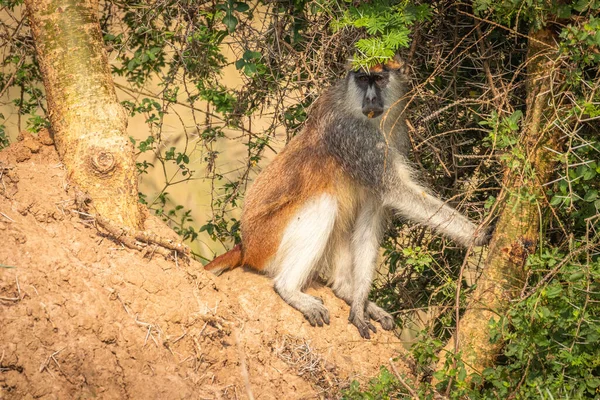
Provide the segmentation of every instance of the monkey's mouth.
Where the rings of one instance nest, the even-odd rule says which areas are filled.
[[[366,109],[368,110],[363,110],[363,114],[368,118],[370,119],[378,117],[381,115],[382,115],[383,111],[382,109]]]

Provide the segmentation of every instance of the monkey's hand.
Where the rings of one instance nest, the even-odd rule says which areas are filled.
[[[487,227],[480,229],[478,233],[473,242],[474,246],[481,246],[485,245],[489,243],[493,235],[494,230],[495,226],[487,226]]]
[[[369,319],[365,318],[364,308],[358,311],[353,307],[350,312],[349,320],[352,324],[356,326],[362,338],[366,339],[370,339],[370,331],[376,333],[376,328],[371,324]]]

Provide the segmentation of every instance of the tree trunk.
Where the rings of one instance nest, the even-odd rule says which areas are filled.
[[[553,173],[552,153],[547,149],[558,148],[560,131],[552,126],[553,110],[549,104],[552,94],[550,86],[556,84],[555,61],[558,54],[553,33],[547,29],[530,33],[527,70],[527,114],[523,125],[518,147],[523,150],[526,157],[517,170],[508,164],[503,185],[506,196],[482,275],[477,282],[477,287],[466,311],[457,325],[457,331],[442,353],[438,369],[444,368],[445,352],[454,353],[457,345],[469,374],[475,372],[480,373],[487,367],[494,365],[496,356],[501,352],[502,343],[490,343],[490,320],[504,314],[508,309],[510,301],[518,297],[525,283],[524,265],[528,256],[536,251],[543,208],[540,204],[543,192],[542,184],[549,181]]]
[[[98,0],[25,0],[28,15],[35,42],[37,54],[45,85],[51,127],[58,152],[68,172],[69,181],[91,197],[96,213],[116,222],[132,228],[139,228],[142,222],[142,216],[138,203],[137,174],[133,148],[126,134],[127,116],[117,99],[102,38],[98,17]]]

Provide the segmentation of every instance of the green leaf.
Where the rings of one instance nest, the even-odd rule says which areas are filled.
[[[597,174],[596,169],[594,168],[589,168],[589,167],[585,169],[582,175],[584,180],[587,181],[593,179]]]
[[[243,59],[247,61],[255,60],[259,60],[262,56],[263,55],[259,52],[248,50],[246,50],[243,55]]]
[[[561,286],[558,285],[548,286],[546,293],[546,297],[550,299],[558,297],[562,292],[563,291]],[[544,307],[541,308],[544,309]]]
[[[233,7],[235,11],[242,12],[248,11],[250,7],[245,3],[241,2],[235,2]]]
[[[562,201],[563,197],[559,196],[553,196],[551,200],[550,201],[550,205],[553,206],[558,206]]]
[[[257,69],[257,68],[256,64],[252,63],[247,63],[244,67],[244,72],[247,76],[251,77],[256,73]]]
[[[237,18],[232,15],[228,15],[224,17],[222,21],[225,26],[226,26],[229,33],[230,33],[234,32],[238,22]]]
[[[573,5],[573,9],[574,9],[579,12],[581,12],[585,10],[589,7],[590,1],[591,0],[579,0]]]
[[[571,17],[571,6],[567,4],[561,4],[559,5],[558,6],[557,11],[556,13],[558,18],[561,18],[566,19]]]
[[[236,61],[235,64],[236,69],[239,70],[246,64],[246,61],[244,59],[240,59]]]
[[[445,376],[445,371],[443,370],[437,370],[433,375],[433,376],[436,380],[440,381],[444,380]]]
[[[600,378],[594,377],[593,377],[586,380],[586,385],[590,388],[594,389],[600,386]]]
[[[598,190],[594,189],[590,190],[584,195],[584,200],[588,202],[596,202],[594,201],[598,199]]]
[[[386,46],[395,50],[396,50],[400,47],[408,47],[409,39],[408,34],[411,32],[407,29],[401,29],[403,30],[398,30],[391,32],[383,37],[383,40]]]
[[[582,272],[575,272],[568,277],[568,281],[571,282],[575,282],[581,279],[584,275],[584,273]]]
[[[465,379],[467,375],[466,369],[461,367],[458,373],[457,378],[460,382],[464,382]]]

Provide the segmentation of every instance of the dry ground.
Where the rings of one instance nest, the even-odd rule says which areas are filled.
[[[309,291],[323,298],[331,313],[331,325],[323,328],[312,328],[300,314],[288,306],[274,292],[268,278],[242,269],[234,270],[218,278],[204,272],[200,263],[173,262],[158,255],[149,258],[136,251],[127,249],[86,224],[74,210],[73,194],[54,148],[28,136],[0,153],[0,399],[42,398],[165,399],[177,398],[206,399],[282,398],[289,399],[336,398],[352,378],[364,381],[377,373],[380,365],[388,365],[390,357],[401,355],[401,344],[393,334],[379,330],[372,340],[365,342],[347,320],[348,306],[334,296],[328,288],[314,288]],[[175,235],[159,222],[149,217],[146,228],[164,236]],[[40,141],[50,143],[49,137]]]

